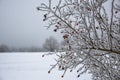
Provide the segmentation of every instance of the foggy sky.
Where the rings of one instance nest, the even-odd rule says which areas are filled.
[[[36,46],[40,46],[44,43],[45,39],[49,37],[49,36],[53,36],[59,40],[60,42],[62,38],[59,33],[55,33],[52,29],[47,30],[44,26],[47,25],[41,20],[43,19],[42,12],[36,10],[36,7],[40,5],[43,0],[0,0],[0,44],[5,44],[9,46],[16,47],[23,47]],[[49,0],[46,0],[43,2],[47,1]]]

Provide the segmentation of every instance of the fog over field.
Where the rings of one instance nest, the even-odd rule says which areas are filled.
[[[26,47],[37,46],[39,47],[44,43],[45,39],[49,37],[50,36],[54,36],[59,41],[61,41],[61,37],[58,31],[58,33],[53,32],[53,29],[51,29],[47,30],[47,28],[43,26],[46,26],[46,23],[43,22],[43,13],[38,11],[37,11],[36,7],[39,6],[43,2],[47,3],[48,1],[49,0],[42,1],[44,0],[0,0],[0,45],[3,44],[7,45],[11,47]]]

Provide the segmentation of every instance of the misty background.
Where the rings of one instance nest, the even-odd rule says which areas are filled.
[[[40,0],[0,0],[0,45],[6,45],[10,47],[20,48],[23,47],[30,47],[34,46],[37,47],[41,47],[45,41],[47,37],[53,36],[59,42],[61,42],[62,38],[62,35],[61,37],[60,32],[55,33],[53,30],[53,28],[47,29],[47,28],[43,26],[46,26],[47,24],[41,20],[43,20],[43,13],[39,11],[37,11],[36,7],[39,6],[43,2],[47,3],[49,1],[45,0],[46,1]]]

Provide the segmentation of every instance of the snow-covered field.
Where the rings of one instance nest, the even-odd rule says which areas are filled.
[[[63,72],[59,71],[57,71],[57,68],[52,71],[51,74],[49,74],[47,73],[50,68],[50,65],[55,63],[54,58],[54,56],[46,56],[43,58],[41,57],[44,52],[42,53],[0,53],[0,80],[91,80],[91,75],[87,74],[84,75],[79,78],[77,78],[77,75],[76,70],[70,73],[69,71],[66,73],[64,78],[61,78],[61,76]]]

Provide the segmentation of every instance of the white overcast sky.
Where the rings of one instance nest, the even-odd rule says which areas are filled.
[[[5,44],[9,46],[15,47],[19,47],[26,46],[24,47],[35,46],[41,46],[41,44],[43,44],[46,38],[48,38],[50,36],[54,36],[56,38],[60,41],[62,40],[62,36],[58,33],[53,32],[53,30],[52,29],[48,30],[44,27],[43,26],[47,25],[41,20],[43,20],[43,16],[41,12],[36,10],[36,7],[40,5],[43,2],[47,3],[49,1],[47,0],[0,0],[0,44]]]

